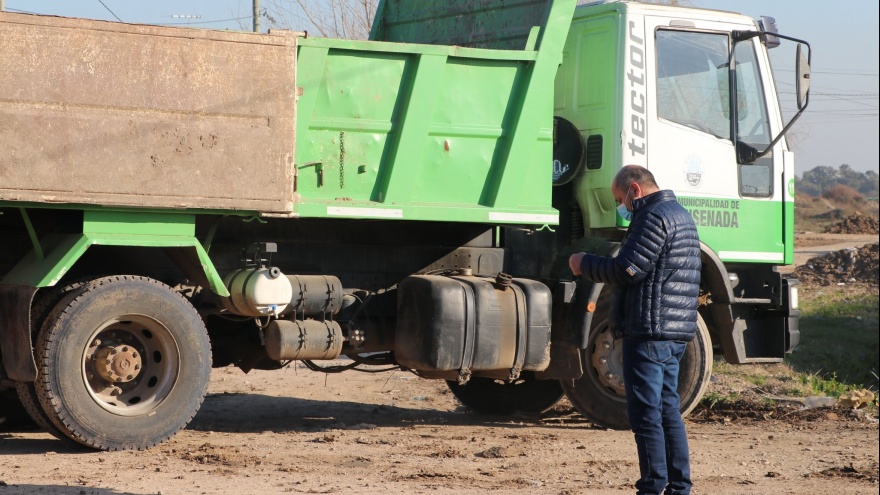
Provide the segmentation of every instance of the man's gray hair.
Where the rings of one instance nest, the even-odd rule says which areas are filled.
[[[615,183],[618,189],[622,191],[626,190],[632,182],[639,183],[639,186],[659,189],[654,176],[649,170],[643,167],[635,165],[626,165],[617,174],[615,178]]]

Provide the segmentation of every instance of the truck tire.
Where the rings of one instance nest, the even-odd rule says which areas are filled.
[[[527,377],[513,382],[509,382],[488,378],[476,377],[470,379],[465,385],[461,385],[456,381],[447,381],[447,385],[455,397],[465,406],[478,412],[488,414],[509,415],[515,412],[540,413],[549,409],[561,399],[564,392],[558,380],[539,380],[532,377]]]
[[[166,285],[148,278],[133,276],[113,276],[94,280],[65,295],[50,312],[40,330],[35,349],[39,376],[34,385],[40,405],[54,426],[67,437],[85,446],[103,450],[145,449],[164,441],[186,426],[199,408],[205,396],[211,369],[211,352],[207,331],[199,315],[186,299]]]
[[[562,387],[575,409],[589,421],[601,427],[617,429],[629,429],[629,425],[622,372],[622,357],[620,343],[615,344],[607,316],[607,304],[601,304],[594,315],[587,349],[583,350],[584,373],[581,378],[574,380],[561,380]],[[683,416],[691,412],[699,402],[710,382],[713,355],[709,331],[701,316],[698,316],[698,330],[695,339],[689,343],[680,364],[678,391],[681,399],[681,411]]]

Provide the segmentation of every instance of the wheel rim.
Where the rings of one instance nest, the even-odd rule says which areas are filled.
[[[171,392],[177,379],[180,366],[180,353],[177,343],[169,329],[156,319],[143,315],[124,315],[105,322],[92,333],[83,352],[83,377],[88,393],[97,405],[111,413],[122,416],[135,416],[147,413],[160,404]]]
[[[587,374],[601,392],[608,397],[616,399],[622,402],[625,401],[625,389],[623,379],[622,352],[621,345],[616,345],[611,329],[607,322],[603,322],[596,330],[595,336],[592,340],[590,362],[594,372]]]

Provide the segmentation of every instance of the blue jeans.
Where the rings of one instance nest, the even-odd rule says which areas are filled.
[[[640,465],[640,478],[636,484],[638,495],[689,495],[691,488],[689,453],[685,427],[680,412],[680,401],[677,391],[679,364],[687,345],[683,342],[623,339],[622,351],[623,369],[629,421],[635,437]]]

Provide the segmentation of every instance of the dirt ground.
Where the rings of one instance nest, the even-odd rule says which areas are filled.
[[[296,493],[361,494],[550,494],[555,495],[632,493],[638,469],[632,433],[597,428],[579,416],[565,399],[545,414],[504,417],[476,414],[460,406],[442,382],[424,380],[402,371],[378,374],[352,373],[323,375],[292,365],[280,371],[255,371],[246,375],[233,368],[214,369],[208,397],[189,427],[167,442],[144,452],[97,452],[83,449],[35,430],[0,433],[0,494],[114,495],[119,494],[275,494]],[[754,403],[726,409],[699,409],[687,419],[696,495],[779,494],[878,494],[878,422],[860,411],[824,407],[802,410],[797,403],[778,402],[771,404]],[[837,237],[832,243],[815,244],[807,249],[826,253],[842,242],[854,247],[862,244]],[[725,394],[731,385],[721,378],[713,380],[709,390]],[[877,242],[874,235],[864,242]]]
[[[630,432],[599,429],[581,419],[565,400],[545,415],[509,418],[480,415],[461,408],[442,383],[424,380],[403,372],[375,375],[352,373],[325,376],[290,366],[282,371],[242,373],[231,368],[215,370],[206,402],[189,427],[167,442],[148,451],[107,453],[83,450],[39,432],[8,433],[0,436],[0,494],[235,494],[316,493],[351,494],[475,494],[487,492],[519,494],[581,494],[630,493],[638,470],[634,444]],[[860,413],[828,409],[769,409],[746,414],[743,410],[699,412],[688,421],[696,494],[865,494],[878,492],[878,425]]]

